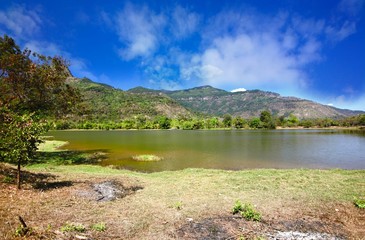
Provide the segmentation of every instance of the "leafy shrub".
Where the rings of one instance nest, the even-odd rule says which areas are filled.
[[[232,213],[235,214],[236,214],[242,211],[243,209],[243,208],[242,204],[238,199],[235,203],[234,207],[232,209]]]
[[[255,210],[251,204],[245,204],[242,211],[241,212],[241,216],[247,220],[260,221],[261,219],[261,214]]]
[[[232,213],[235,214],[239,213],[242,217],[246,219],[246,220],[259,221],[261,220],[261,214],[254,209],[254,207],[250,204],[242,204],[238,199],[235,203],[234,207],[232,209]]]

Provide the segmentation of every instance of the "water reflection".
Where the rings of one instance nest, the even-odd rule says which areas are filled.
[[[212,130],[206,131],[76,131],[56,131],[52,132],[56,139],[71,142],[66,148],[73,150],[107,149],[109,151],[108,158],[102,161],[101,165],[115,165],[121,168],[150,172],[156,171],[173,170],[188,168],[210,168],[234,170],[252,168],[328,168],[365,169],[365,131],[337,130],[317,130],[307,129],[305,130],[276,130],[268,131],[248,130],[216,131]],[[142,154],[152,154],[165,158],[159,162],[138,162],[133,160],[132,156]]]

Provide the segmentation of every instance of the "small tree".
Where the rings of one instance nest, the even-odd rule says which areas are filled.
[[[157,118],[157,121],[160,129],[169,129],[171,126],[171,119],[165,116],[161,116]]]
[[[23,51],[16,45],[13,39],[5,35],[4,37],[0,37],[0,135],[0,161],[12,163],[16,164],[18,168],[18,188],[20,188],[20,166],[27,163],[32,160],[40,140],[40,135],[46,131],[46,125],[41,120],[42,118],[59,116],[66,113],[75,106],[80,99],[78,91],[67,84],[66,80],[69,75],[67,65],[63,59],[58,57],[47,57],[34,53],[27,49]]]
[[[234,118],[233,121],[233,125],[236,129],[240,129],[244,127],[245,121],[242,117],[238,116]]]
[[[276,127],[275,123],[270,112],[266,110],[264,111],[262,111],[260,115],[260,120],[263,124],[263,127],[266,128],[271,129],[275,129]]]
[[[3,106],[0,110],[0,160],[6,162],[12,163],[16,163],[17,167],[17,186],[19,190],[21,186],[21,166],[26,164],[33,159],[35,153],[37,149],[37,145],[41,142],[40,135],[46,132],[48,126],[44,123],[38,122],[33,120],[31,114],[18,115],[13,113],[4,107]]]
[[[223,116],[223,120],[222,122],[225,128],[226,127],[231,127],[232,125],[232,116],[230,114],[226,114]]]

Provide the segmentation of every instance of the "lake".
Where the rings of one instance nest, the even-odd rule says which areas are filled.
[[[307,129],[303,130],[210,130],[192,131],[172,130],[108,131],[52,131],[48,133],[56,139],[70,142],[64,148],[71,150],[91,150],[108,152],[106,159],[99,163],[104,166],[113,165],[126,169],[148,172],[171,170],[178,170],[186,168],[208,168],[232,170],[259,168],[311,168],[328,169],[332,168],[353,169],[365,169],[365,132],[340,130],[318,130]],[[133,155],[152,154],[164,158],[158,162],[139,162],[132,159]]]

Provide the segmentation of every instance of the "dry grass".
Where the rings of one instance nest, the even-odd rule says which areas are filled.
[[[353,205],[353,197],[365,196],[365,171],[325,170],[254,170],[233,172],[229,171],[190,169],[180,171],[146,174],[85,165],[68,166],[36,165],[27,169],[47,177],[40,180],[38,185],[44,188],[35,188],[36,176],[24,184],[24,190],[17,191],[12,183],[0,183],[0,239],[15,239],[14,233],[19,223],[16,216],[21,215],[28,225],[34,229],[33,235],[27,238],[62,239],[71,239],[76,236],[85,236],[95,239],[197,239],[201,238],[214,239],[237,239],[241,236],[254,237],[274,229],[289,230],[318,231],[353,238],[365,237],[363,228],[364,212]],[[118,182],[127,187],[140,187],[137,191],[123,198],[110,202],[97,202],[88,194],[92,189],[92,184],[107,180]],[[263,221],[259,223],[248,222],[231,214],[232,207],[237,199],[244,203],[252,203],[262,215]],[[72,232],[60,232],[61,227],[68,223],[82,224],[86,229],[86,233]],[[92,230],[92,225],[105,222],[106,231],[102,232]],[[0,180],[9,174],[9,165],[1,165]],[[181,208],[173,207],[178,202]]]

